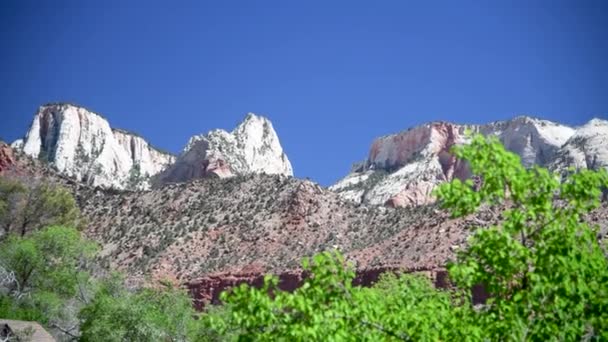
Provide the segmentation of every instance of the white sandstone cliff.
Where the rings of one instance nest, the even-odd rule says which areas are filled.
[[[270,121],[264,117],[249,113],[244,120],[231,132],[219,129],[213,130],[207,133],[192,137],[174,164],[156,177],[155,182],[159,184],[187,181],[193,179],[213,176],[222,178],[251,173],[259,173],[293,175],[291,164],[283,150],[278,137]]]
[[[63,174],[95,186],[109,187],[119,189],[140,189],[149,187],[149,177],[158,173],[174,161],[175,157],[154,148],[144,139],[134,134],[116,129],[112,129],[105,118],[82,107],[69,104],[48,104],[40,107],[34,118],[25,138],[14,142],[13,147],[20,149],[30,156],[47,161]]]
[[[553,169],[560,170],[564,170],[569,167],[573,167],[577,169],[591,169],[608,168],[608,120],[594,119],[579,128],[575,132],[562,147],[555,159],[550,166]]]

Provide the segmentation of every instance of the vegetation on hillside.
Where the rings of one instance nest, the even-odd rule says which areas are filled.
[[[524,168],[516,155],[509,153],[494,139],[475,136],[470,144],[453,149],[457,156],[468,161],[473,173],[484,179],[478,187],[471,181],[456,180],[439,188],[436,193],[442,205],[456,217],[465,216],[480,210],[501,210],[502,222],[496,226],[485,226],[482,221],[467,245],[448,266],[452,287],[438,290],[422,275],[386,275],[372,288],[353,287],[354,269],[339,252],[324,252],[303,260],[302,266],[310,275],[299,289],[291,293],[278,290],[278,277],[266,276],[264,287],[259,289],[243,285],[222,294],[225,306],[208,308],[204,313],[195,312],[187,293],[166,283],[150,288],[130,289],[125,286],[121,276],[112,274],[101,279],[91,277],[91,265],[96,249],[94,244],[83,239],[75,227],[80,221],[71,197],[58,188],[43,184],[28,187],[15,180],[0,179],[0,221],[5,232],[0,238],[0,317],[40,321],[63,338],[87,341],[201,341],[248,340],[377,341],[388,340],[429,341],[446,340],[467,341],[608,340],[608,260],[605,246],[599,241],[595,229],[584,222],[584,215],[598,207],[602,189],[608,186],[607,171],[574,171],[563,180],[542,168]],[[476,284],[482,284],[492,296],[485,304],[474,306],[470,290]],[[35,190],[43,197],[26,200],[26,194],[37,186],[47,190]],[[27,218],[28,228],[22,231],[24,212],[40,213]]]

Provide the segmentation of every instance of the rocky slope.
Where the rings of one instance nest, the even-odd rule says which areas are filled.
[[[292,166],[282,148],[272,124],[267,118],[250,113],[231,133],[220,129],[213,130],[206,134],[193,136],[174,164],[155,178],[155,183],[160,184],[180,182],[207,177],[217,177],[222,178],[253,173],[279,174],[293,176]]]
[[[81,189],[76,194],[90,225],[86,234],[103,244],[103,257],[114,267],[125,270],[135,278],[149,274],[159,277],[168,276],[184,282],[210,273],[254,271],[258,272],[277,271],[296,268],[302,256],[337,247],[348,253],[368,248],[394,236],[402,230],[420,226],[423,214],[431,212],[431,208],[393,210],[380,207],[361,206],[342,199],[337,195],[311,182],[278,175],[251,174],[223,179],[214,178],[170,185],[149,191],[119,193],[97,189],[88,191]],[[390,264],[412,266],[418,263],[430,266],[441,265],[450,251],[449,246],[464,242],[461,233],[445,234],[429,231],[414,238],[407,248],[393,250],[395,257],[387,258],[388,252],[357,255],[361,266]],[[437,240],[431,248],[418,246],[432,239]],[[404,256],[415,250],[415,255]]]
[[[122,130],[112,129],[106,119],[84,108],[69,104],[48,104],[40,107],[34,118],[29,130],[24,138],[14,142],[12,146],[33,157],[47,161],[61,173],[91,185],[118,188],[148,188],[149,177],[161,171],[174,161],[173,156],[151,147],[149,143],[139,136]]]
[[[170,278],[177,283],[186,284],[195,298],[204,302],[215,301],[221,290],[244,281],[254,285],[262,279],[262,275],[270,272],[281,276],[287,288],[298,285],[301,278],[300,262],[302,257],[335,248],[341,250],[356,267],[361,284],[371,284],[382,270],[397,270],[407,272],[425,272],[437,282],[445,277],[444,268],[447,261],[454,258],[456,251],[466,247],[468,237],[481,222],[488,225],[498,222],[500,210],[485,209],[470,217],[454,219],[433,204],[412,208],[387,208],[379,206],[357,204],[343,199],[338,195],[311,182],[280,175],[251,174],[222,179],[212,178],[170,185],[157,189],[141,192],[114,192],[98,189],[81,189],[75,192],[89,224],[85,234],[101,243],[104,264],[125,271],[134,285],[146,279]],[[604,205],[587,220],[601,226],[599,238],[605,238],[607,229],[608,204]]]
[[[329,188],[339,193],[342,197],[355,202],[400,207],[433,203],[432,191],[439,184],[457,178],[463,179],[470,176],[468,168],[448,152],[454,144],[466,143],[465,131],[477,132],[487,135],[494,135],[510,150],[519,155],[524,165],[529,166],[536,164],[552,168],[559,171],[570,166],[582,167],[608,165],[608,146],[602,142],[608,140],[608,124],[605,120],[594,119],[584,126],[577,128],[573,128],[545,120],[522,116],[506,121],[493,122],[485,125],[461,125],[443,122],[436,122],[420,126],[398,133],[378,138],[373,142],[366,160],[355,167],[346,177]]]

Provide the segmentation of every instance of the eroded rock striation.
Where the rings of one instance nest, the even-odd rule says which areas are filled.
[[[149,178],[165,168],[175,160],[173,156],[156,149],[140,136],[126,131],[111,128],[107,120],[101,116],[82,107],[62,103],[41,106],[35,115],[29,130],[24,138],[14,142],[12,146],[31,156],[48,162],[61,173],[91,185],[121,189],[129,188],[138,189],[149,187]]]

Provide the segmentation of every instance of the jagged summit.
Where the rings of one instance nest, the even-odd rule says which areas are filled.
[[[230,132],[220,129],[214,129],[205,134],[196,135],[190,138],[186,146],[174,164],[156,177],[155,183],[159,184],[188,181],[194,179],[212,176],[223,178],[251,173],[259,173],[293,175],[291,164],[283,150],[278,137],[270,120],[264,117],[249,112],[240,124]]]
[[[558,170],[563,170],[568,167],[595,169],[603,168],[608,168],[608,120],[595,118],[584,125],[577,128],[575,132],[562,147],[555,161],[551,164],[551,168]]]
[[[393,206],[407,206],[424,204],[434,201],[431,195],[432,191],[438,184],[457,178],[464,179],[470,176],[468,168],[449,153],[451,146],[467,142],[465,131],[497,136],[506,148],[519,155],[525,166],[540,165],[557,169],[567,166],[587,167],[601,165],[608,165],[608,156],[601,151],[608,152],[605,142],[602,146],[608,130],[605,120],[595,119],[580,128],[574,128],[554,122],[526,115],[521,115],[509,120],[497,121],[482,125],[461,125],[448,122],[433,122],[414,127],[401,132],[380,137],[373,142],[366,160],[357,164],[351,173],[329,188],[340,193],[343,197],[357,202]],[[596,146],[584,149],[585,153],[570,147],[575,142],[584,140],[584,146]]]
[[[139,189],[148,187],[148,178],[157,173],[173,162],[174,157],[152,147],[141,137],[122,130],[112,129],[105,118],[81,106],[67,103],[53,103],[44,105],[39,108],[25,137],[14,142],[12,146],[21,150],[31,156],[48,162],[61,173],[92,185],[122,189],[127,188]]]

